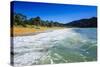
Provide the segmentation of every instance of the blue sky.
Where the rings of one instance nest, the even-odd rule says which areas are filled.
[[[39,16],[42,18],[40,19],[52,21],[50,20],[55,21],[62,23],[67,23],[72,21],[81,19],[85,18],[96,17],[97,15],[97,7],[95,6],[89,6],[75,5],[61,4],[55,4],[43,3],[29,2],[24,2],[14,1],[13,4],[14,2],[13,11],[17,13],[21,13],[27,16],[28,19],[34,17],[32,18]]]

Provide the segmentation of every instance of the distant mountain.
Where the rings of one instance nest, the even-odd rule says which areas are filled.
[[[64,25],[68,26],[66,27],[97,27],[97,17],[91,17],[93,18],[85,19],[84,19],[73,21]]]

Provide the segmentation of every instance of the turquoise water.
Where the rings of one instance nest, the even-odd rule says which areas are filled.
[[[22,36],[14,37],[14,65],[30,65],[47,64],[51,64],[64,63],[68,63],[81,62],[96,61],[97,59],[97,29],[95,28],[66,28],[68,29],[53,30],[55,31],[46,32],[35,35],[27,36]]]
[[[42,63],[43,64],[47,64],[52,62],[53,64],[56,63],[64,63],[68,62],[66,63],[77,62],[81,62],[96,61],[97,59],[97,32],[96,28],[81,28],[79,29],[73,29],[74,33],[76,33],[78,34],[74,36],[66,35],[66,38],[54,44],[56,46],[54,46],[51,48],[50,48],[47,56],[43,57],[43,59],[41,59],[40,64]]]

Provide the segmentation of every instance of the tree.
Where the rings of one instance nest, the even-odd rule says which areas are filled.
[[[24,22],[25,22],[27,17],[25,15],[14,13],[13,19],[14,19],[13,23],[15,24],[13,25],[20,25],[25,26]]]
[[[37,26],[39,26],[41,22],[41,20],[39,16],[35,17],[37,18],[33,18],[33,24]]]

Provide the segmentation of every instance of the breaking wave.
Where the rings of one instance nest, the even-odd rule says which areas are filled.
[[[72,29],[74,28],[67,28],[69,29],[64,29],[56,30],[48,32],[42,33],[36,35],[26,36],[20,36],[14,37],[14,65],[28,65],[45,64],[49,64],[64,63],[77,62],[92,61],[96,61],[97,59],[97,35],[96,31],[97,32],[95,28],[78,28]]]

